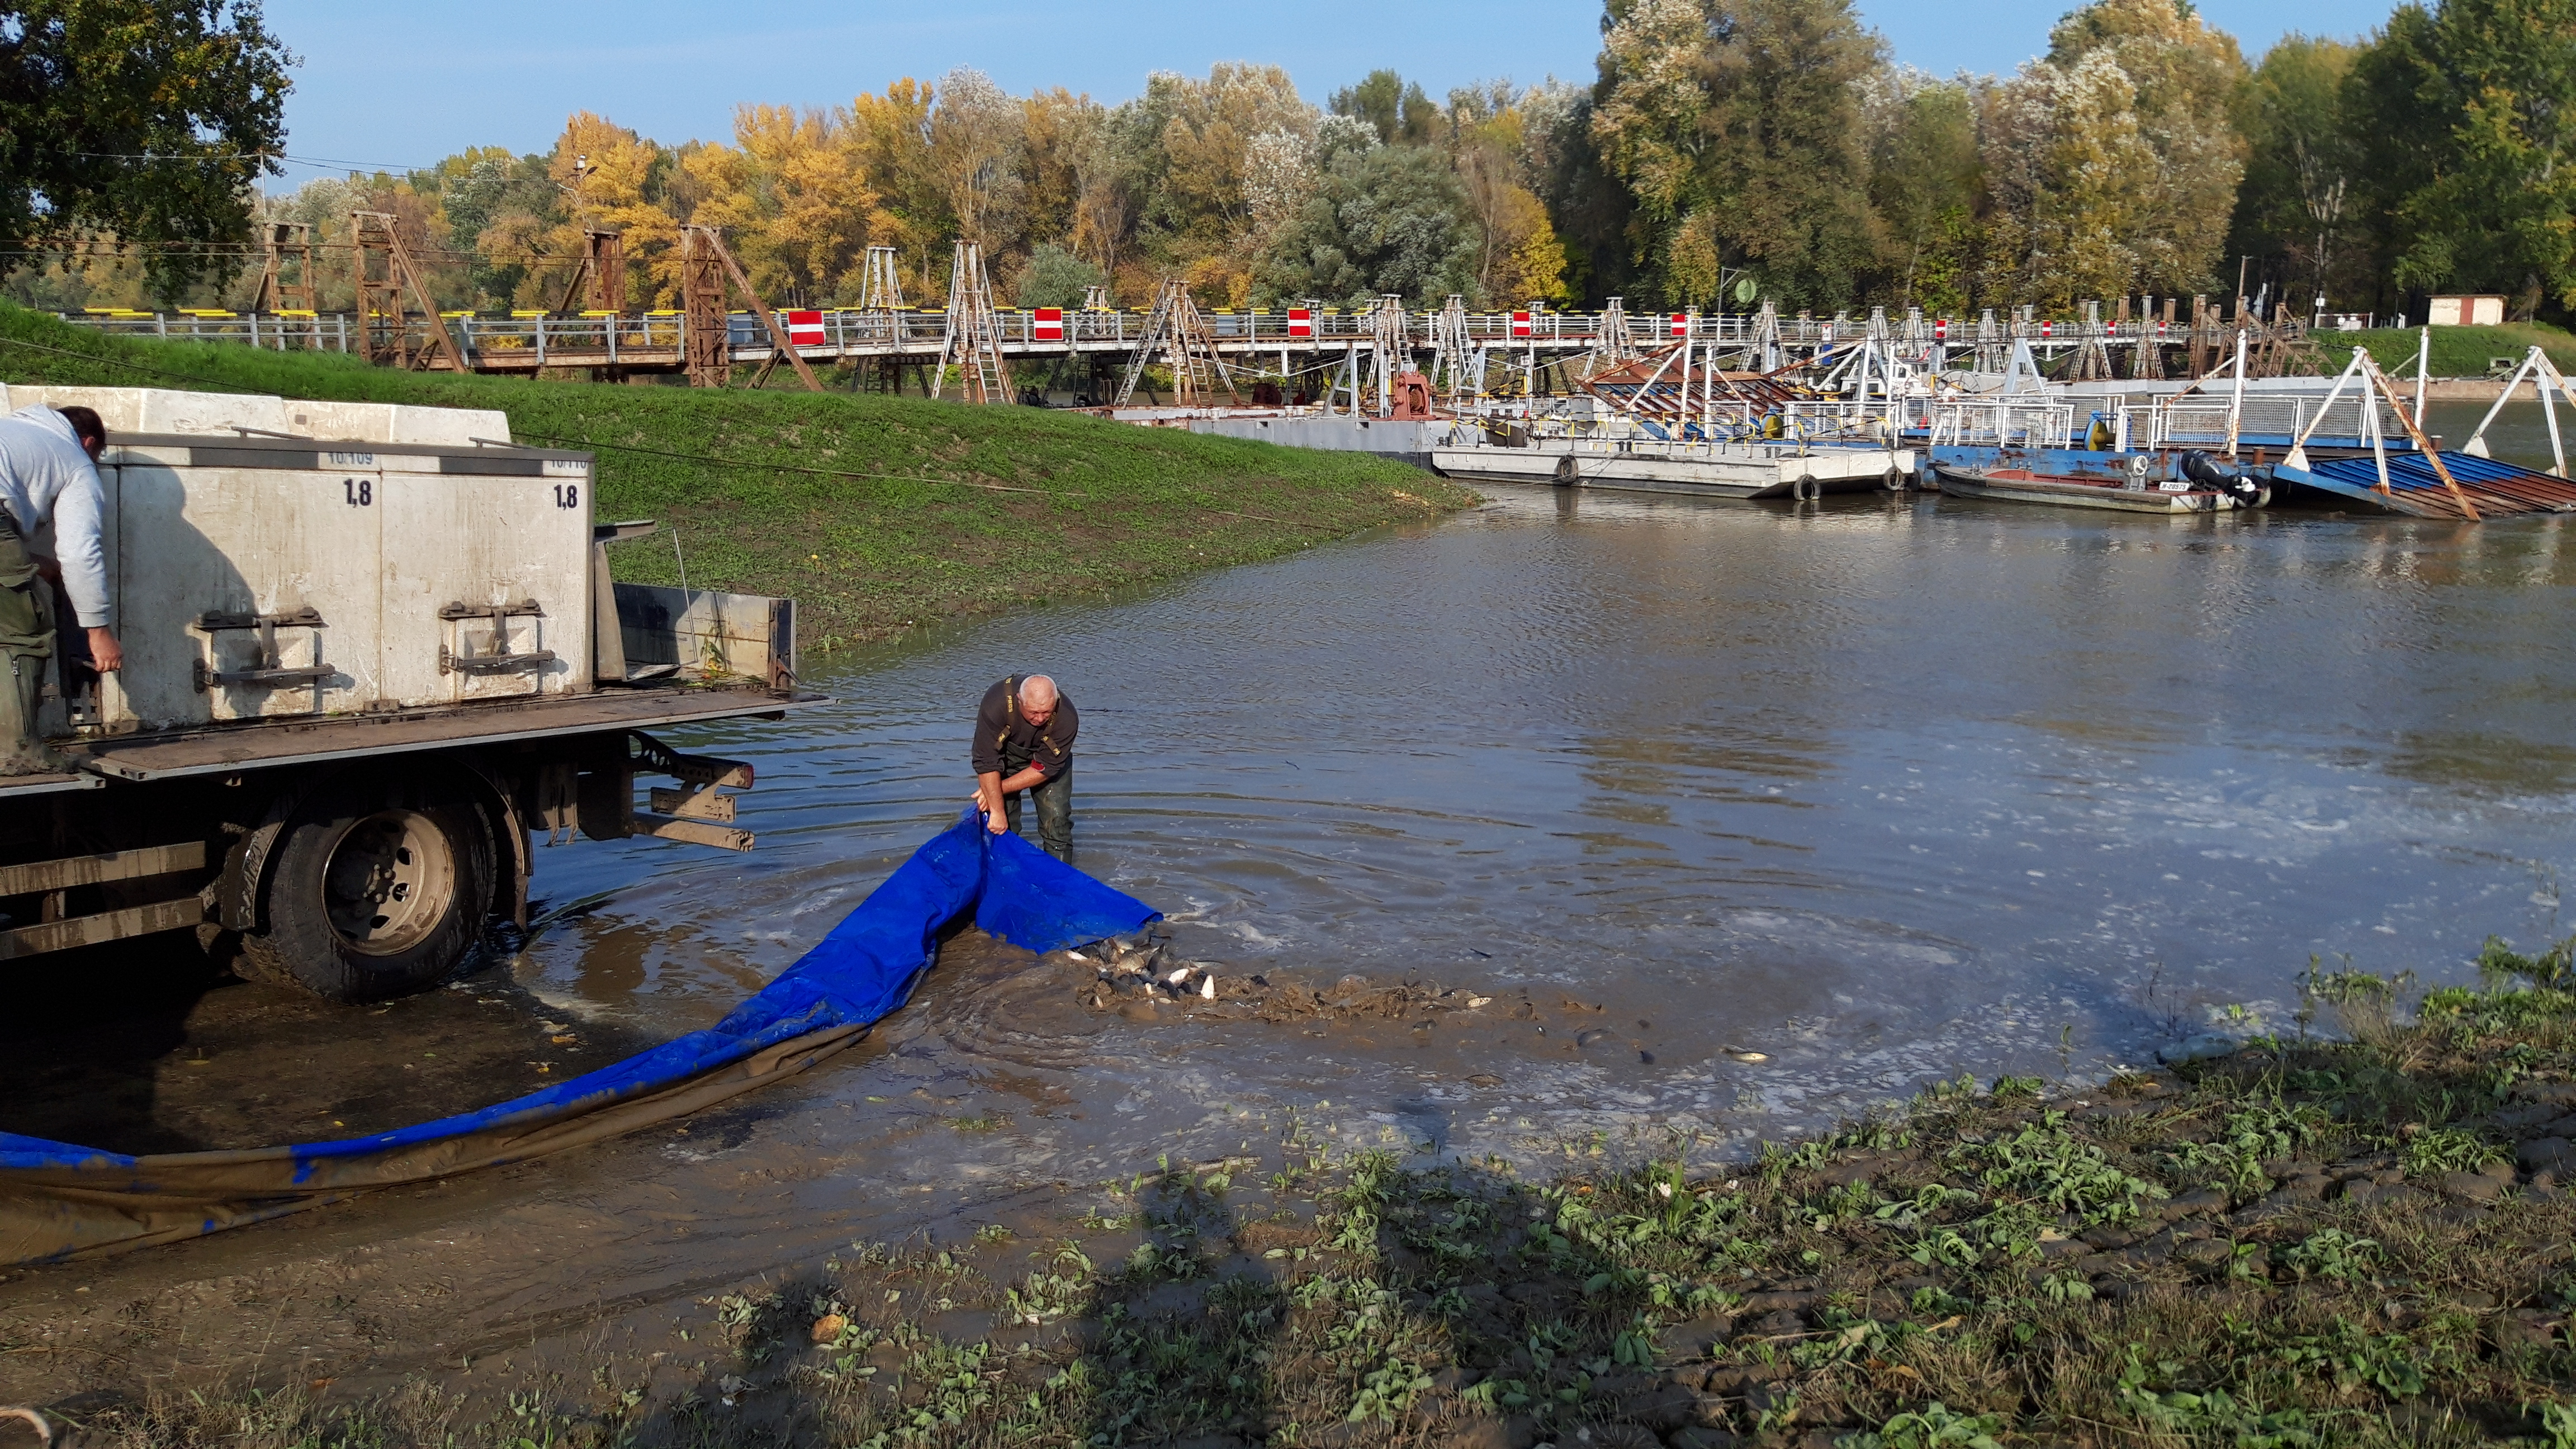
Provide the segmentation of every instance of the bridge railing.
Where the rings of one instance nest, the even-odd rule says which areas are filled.
[[[467,352],[516,355],[678,349],[686,328],[677,311],[617,317],[496,317],[459,312],[445,317]],[[362,350],[359,319],[351,313],[148,313],[108,309],[64,316],[76,325],[114,334],[229,341],[285,349]],[[1227,350],[1332,347],[1369,341],[1375,335],[1371,311],[1314,308],[1298,332],[1286,309],[1204,311],[1201,316],[1216,343]],[[812,358],[935,349],[948,324],[939,309],[822,309],[820,340],[800,339],[799,350]],[[1065,309],[1058,336],[1040,337],[1034,312],[1010,308],[996,314],[1006,348],[1131,348],[1141,340],[1148,315],[1134,311]],[[1607,313],[1535,311],[1519,333],[1509,310],[1465,313],[1465,334],[1473,345],[1503,349],[1529,345],[1558,351],[1593,345],[1604,333]],[[1753,346],[1763,321],[1750,314],[1685,314],[1645,312],[1625,316],[1632,346],[1648,355],[1686,338],[1731,349]],[[1773,321],[1781,345],[1798,353],[1858,347],[1867,337],[1867,324],[1851,319],[1789,318]],[[2067,323],[2025,327],[2022,334],[2042,354],[2054,355],[2093,339],[2114,347],[2134,345],[2141,335],[2137,325]],[[728,319],[729,342],[736,351],[767,349],[768,332],[752,314],[734,313]],[[1940,343],[1954,360],[1980,346],[1977,324],[1950,322]],[[1406,344],[1417,351],[1431,348],[1438,312],[1417,311],[1406,314]],[[2179,324],[2155,334],[2160,343],[2209,342],[2223,332]],[[1884,343],[1900,355],[1927,361],[1932,341]],[[416,348],[428,336],[425,324],[414,315],[403,323]],[[1986,343],[2009,342],[2009,330],[1999,327]]]

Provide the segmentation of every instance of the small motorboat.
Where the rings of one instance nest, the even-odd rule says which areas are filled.
[[[2181,457],[2178,477],[2153,477],[2151,454],[2129,454],[2125,467],[2115,474],[2044,473],[2001,463],[1973,467],[1934,460],[1933,469],[1941,493],[1962,497],[2161,514],[2217,512],[2265,506],[2271,500],[2271,481],[2268,468],[2238,469],[2197,449]]]

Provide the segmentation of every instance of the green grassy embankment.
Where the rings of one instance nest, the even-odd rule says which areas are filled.
[[[1713,1174],[1686,1172],[1681,1155],[1596,1170],[1600,1144],[1567,1144],[1569,1171],[1543,1184],[1468,1165],[1406,1171],[1386,1152],[1331,1158],[1292,1121],[1260,1160],[1161,1165],[1060,1205],[1061,1236],[861,1246],[700,1298],[665,1346],[548,1375],[480,1361],[472,1381],[419,1378],[392,1394],[323,1409],[293,1386],[258,1400],[171,1392],[98,1416],[83,1443],[265,1446],[405,1443],[954,1446],[1305,1446],[1309,1449],[1728,1449],[1996,1449],[2000,1446],[2576,1445],[2576,1197],[2576,940],[2533,960],[2489,945],[2487,987],[2433,990],[2407,1015],[2408,980],[2312,972],[2295,1028],[2163,1073],[2085,1087],[2017,1077],[1931,1089],[1909,1105]]]
[[[2429,375],[2435,378],[2477,378],[2486,375],[2491,359],[2510,357],[2517,366],[2531,345],[2540,345],[2561,372],[2576,371],[2576,334],[2544,323],[2520,323],[2486,327],[2433,327],[2431,331]],[[2326,332],[2315,334],[2329,372],[2347,366],[2355,346],[2367,347],[2383,369],[2393,372],[2402,365],[2411,370],[2419,349],[2418,329],[2371,329],[2354,333]]]
[[[597,517],[654,519],[676,528],[692,586],[796,597],[807,648],[889,638],[912,626],[1079,596],[1267,558],[1388,524],[1427,519],[1474,501],[1473,493],[1395,461],[1144,428],[1040,409],[967,405],[871,395],[607,385],[396,372],[337,356],[103,337],[0,303],[0,381],[255,392],[297,398],[503,409],[517,441],[598,449]],[[618,578],[677,583],[670,535],[611,550]],[[619,450],[613,445],[719,458],[721,465]],[[818,476],[786,467],[950,480]]]

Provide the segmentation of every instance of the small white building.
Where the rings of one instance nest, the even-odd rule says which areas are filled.
[[[2429,299],[2428,324],[2438,326],[2493,326],[2502,324],[2505,319],[2505,297],[2498,295],[2462,295],[2458,296],[2436,296]]]

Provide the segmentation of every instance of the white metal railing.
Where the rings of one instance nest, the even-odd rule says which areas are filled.
[[[1991,398],[1908,403],[1932,445],[1978,445],[2033,448],[2065,448],[2071,446],[2075,423],[2074,406],[2061,402]]]
[[[2365,446],[2364,400],[2348,391],[2328,408],[2322,395],[2247,394],[2239,416],[2234,402],[2226,397],[2161,398],[2148,407],[2123,407],[2126,434],[2130,447],[2223,446],[2232,438],[2289,441],[2313,427],[2310,441],[2333,445]],[[2372,400],[2378,410],[2381,436],[2404,439],[2407,430],[2399,412],[2382,398]]]

